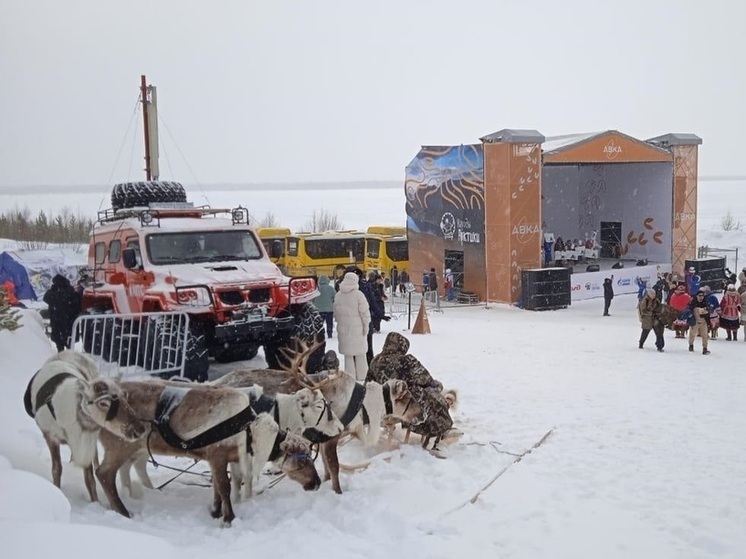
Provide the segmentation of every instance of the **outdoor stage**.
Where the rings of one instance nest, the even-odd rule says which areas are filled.
[[[672,267],[670,262],[664,263],[650,262],[643,266],[637,266],[637,260],[631,259],[619,259],[600,258],[596,259],[586,259],[582,261],[569,261],[555,262],[555,266],[572,268],[573,272],[570,277],[572,301],[583,300],[598,297],[603,297],[603,282],[605,278],[613,276],[614,294],[637,293],[638,289],[636,278],[640,277],[645,280],[648,287],[652,287],[657,281],[659,273],[671,272]],[[594,264],[599,265],[599,271],[593,272],[586,272],[587,267]],[[622,262],[623,268],[614,269],[613,265]]]

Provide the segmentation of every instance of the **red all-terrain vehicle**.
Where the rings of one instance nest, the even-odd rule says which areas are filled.
[[[180,311],[188,313],[190,319],[186,347],[185,376],[200,381],[207,378],[209,356],[220,362],[250,359],[263,347],[268,366],[278,368],[277,349],[291,344],[295,335],[310,343],[323,336],[323,321],[310,301],[318,295],[315,277],[290,278],[283,275],[277,266],[271,262],[260,240],[248,223],[248,212],[246,208],[220,209],[196,207],[187,202],[184,189],[178,182],[144,181],[115,185],[111,196],[112,208],[99,213],[99,218],[91,233],[88,262],[92,272],[83,294],[83,311],[96,314]],[[164,326],[153,320],[148,335],[156,340],[170,333],[157,331]],[[122,332],[109,332],[106,342],[116,344]],[[323,346],[317,352],[312,361],[321,361]]]

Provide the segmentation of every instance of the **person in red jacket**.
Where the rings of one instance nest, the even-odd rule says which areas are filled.
[[[684,284],[679,284],[670,299],[669,305],[680,313],[686,310],[691,300],[691,296],[686,292],[686,288]],[[685,338],[689,327],[688,323],[684,320],[675,320],[673,326],[676,334],[675,338]]]

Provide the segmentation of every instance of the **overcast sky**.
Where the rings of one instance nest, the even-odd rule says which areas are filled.
[[[161,121],[161,176],[190,183],[403,180],[404,169],[421,145],[475,143],[480,136],[505,128],[535,128],[547,136],[613,129],[644,139],[668,132],[691,132],[703,137],[699,173],[707,175],[745,175],[746,165],[743,155],[746,35],[746,3],[739,1],[527,1],[333,1],[227,0],[216,2],[184,0],[0,0],[0,186],[50,184],[97,184],[142,178],[141,119],[133,119],[141,73],[157,86]]]

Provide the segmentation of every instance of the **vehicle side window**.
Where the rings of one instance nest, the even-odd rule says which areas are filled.
[[[140,246],[138,240],[131,240],[127,242],[127,248],[134,250],[136,255],[136,259],[138,266],[142,266],[142,262]]]
[[[95,264],[99,265],[104,263],[106,255],[106,244],[103,242],[97,242],[95,245]]]
[[[108,259],[110,263],[115,263],[120,261],[121,255],[121,240],[113,240],[109,246],[109,255]]]

